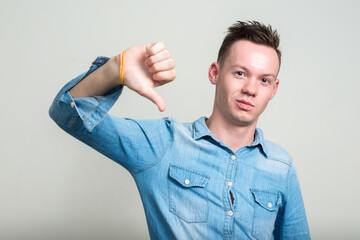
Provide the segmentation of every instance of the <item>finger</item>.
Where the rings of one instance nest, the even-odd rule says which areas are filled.
[[[159,111],[163,112],[166,109],[165,102],[161,95],[158,94],[154,89],[150,88],[146,90],[148,91],[141,92],[140,94],[150,100],[158,106]]]
[[[147,66],[150,66],[156,63],[170,58],[170,54],[168,50],[166,49],[165,49],[161,51],[156,54],[151,56],[147,59],[145,63],[146,63]]]
[[[165,44],[161,42],[158,42],[154,43],[146,45],[146,51],[150,56],[154,55],[159,52],[165,49]]]
[[[174,60],[170,59],[166,59],[166,60],[153,64],[149,69],[149,70],[150,73],[154,73],[163,71],[167,71],[175,68],[175,64]]]
[[[169,82],[175,79],[176,77],[176,73],[175,69],[173,69],[171,70],[158,72],[154,74],[152,75],[154,76],[152,76],[154,80],[162,82]]]

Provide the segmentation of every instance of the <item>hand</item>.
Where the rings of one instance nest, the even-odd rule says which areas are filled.
[[[169,51],[165,49],[165,45],[161,42],[157,42],[155,43],[132,47],[126,50],[124,57],[124,85],[155,103],[158,107],[160,111],[164,111],[166,107],[164,99],[154,90],[154,88],[170,82],[175,79],[176,73],[174,69],[175,63],[170,57]]]

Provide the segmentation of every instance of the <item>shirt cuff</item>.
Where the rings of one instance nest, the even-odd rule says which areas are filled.
[[[111,90],[103,96],[99,96],[82,98],[73,98],[69,92],[70,89],[87,76],[107,62],[110,58],[100,56],[94,61],[88,71],[80,75],[66,84],[59,92],[54,101],[55,102],[61,102],[66,104],[71,110],[71,108],[75,109],[77,113],[82,120],[84,125],[90,133],[96,125],[105,117],[107,113],[115,103],[120,95],[123,89],[123,84]]]
[[[74,99],[68,91],[65,94],[65,96],[69,102],[71,107],[75,108],[80,118],[82,119],[83,123],[87,130],[91,132],[94,127],[103,119],[111,108],[115,103],[119,97],[122,91],[123,87],[122,85],[109,91],[106,95],[102,96],[89,97],[83,98],[76,98]]]

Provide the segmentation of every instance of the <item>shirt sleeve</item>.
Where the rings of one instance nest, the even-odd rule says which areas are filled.
[[[107,113],[117,100],[123,90],[123,86],[116,87],[103,96],[99,96],[83,98],[73,98],[69,92],[70,89],[87,76],[107,62],[109,58],[105,57],[98,57],[93,63],[88,71],[80,75],[65,85],[59,92],[55,98],[49,110],[49,115],[56,123],[61,128],[66,132],[123,166],[132,174],[136,174],[146,170],[160,161],[170,142],[171,138],[171,120],[167,118],[155,120],[137,120],[126,118],[118,118]]]
[[[307,240],[311,239],[307,220],[305,210],[304,204],[298,179],[294,163],[290,167],[288,174],[287,191],[286,197],[283,205],[276,221],[275,230],[275,239],[303,240]]]

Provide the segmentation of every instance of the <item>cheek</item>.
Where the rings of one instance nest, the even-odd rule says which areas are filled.
[[[269,93],[267,94],[260,97],[262,98],[259,98],[259,102],[258,102],[261,106],[261,108],[266,108],[266,107],[268,103],[271,99],[271,95],[273,94]]]
[[[221,97],[224,98],[224,96],[228,95],[228,89],[226,85],[222,83],[221,83],[217,85],[217,91],[218,95],[219,95],[223,96]]]
[[[225,102],[230,102],[235,98],[239,91],[240,88],[241,90],[240,82],[237,82],[236,79],[232,79],[231,77],[226,77],[228,78],[223,78],[218,82],[217,89],[217,94],[222,100],[222,102],[227,101]]]
[[[223,86],[224,93],[230,97],[232,97],[237,94],[237,93],[241,91],[240,90],[242,86],[240,81],[229,80],[226,85]]]

